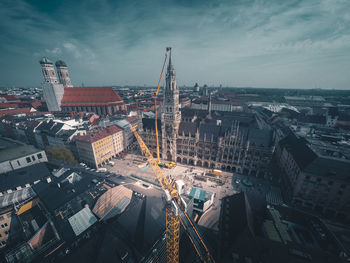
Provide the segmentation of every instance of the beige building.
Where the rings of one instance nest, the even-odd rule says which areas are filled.
[[[12,210],[11,212],[7,212],[0,215],[0,249],[1,249],[6,246],[6,242],[8,238],[10,227],[11,222],[11,218]]]
[[[124,148],[123,135],[123,131],[119,128],[115,126],[111,126],[92,133],[79,137],[76,142],[80,161],[82,161],[87,164],[93,167],[97,168],[106,163],[121,152],[122,152]]]

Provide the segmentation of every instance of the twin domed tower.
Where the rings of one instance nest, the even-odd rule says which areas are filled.
[[[43,95],[47,105],[49,111],[61,111],[61,102],[64,92],[64,88],[73,87],[70,79],[67,66],[65,62],[61,60],[56,61],[55,65],[57,72],[57,76],[53,64],[47,57],[43,57],[39,62],[41,66],[44,78],[43,89]]]
[[[56,61],[55,65],[57,70],[58,80],[57,79],[56,73],[53,66],[53,62],[48,59],[47,57],[43,57],[39,62],[41,65],[45,83],[58,83],[62,84],[65,88],[68,87],[73,87],[71,83],[70,76],[69,78],[68,68],[65,62],[61,60]]]

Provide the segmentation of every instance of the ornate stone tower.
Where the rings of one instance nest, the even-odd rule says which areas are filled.
[[[62,97],[63,97],[64,89],[63,85],[58,82],[56,74],[54,69],[53,64],[48,58],[44,57],[39,62],[41,66],[43,75],[44,77],[44,81],[42,86],[43,88],[43,96],[46,102],[49,111],[59,111],[62,109],[60,108]]]
[[[61,60],[57,60],[55,64],[56,66],[57,72],[59,79],[60,83],[63,84],[64,88],[69,87],[73,87],[72,85],[68,71],[68,68],[65,62]]]
[[[181,119],[181,113],[179,110],[179,90],[176,84],[175,73],[174,68],[171,61],[171,52],[170,50],[169,61],[166,77],[166,83],[164,91],[164,95],[162,111],[161,119],[162,121],[162,158],[171,161],[176,161],[176,140]]]
[[[58,82],[55,70],[54,69],[53,64],[47,57],[43,57],[40,61],[39,63],[41,64],[43,76],[44,76],[44,82],[47,83],[58,83]]]

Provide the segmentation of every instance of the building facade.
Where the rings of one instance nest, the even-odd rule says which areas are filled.
[[[80,160],[92,167],[97,168],[106,163],[121,152],[122,152],[124,148],[123,137],[123,133],[121,129],[115,126],[111,126],[106,128],[81,136],[76,139],[76,144]]]
[[[126,149],[131,146],[136,139],[133,134],[132,129],[134,129],[138,130],[139,124],[139,117],[137,116],[133,116],[122,120],[116,121],[115,124],[117,126],[123,130],[124,142],[124,149]]]
[[[246,113],[230,112],[221,111],[221,112],[207,110],[181,109],[181,112],[178,105],[179,91],[176,84],[174,69],[170,58],[168,68],[161,117],[157,122],[160,153],[160,157],[165,160],[174,161],[181,163],[221,169],[236,172],[264,177],[267,176],[267,169],[272,156],[273,148],[271,140],[271,131],[267,129],[258,129],[254,115]],[[141,136],[155,157],[156,155],[156,145],[155,122],[155,118],[143,118],[142,123]]]
[[[350,198],[348,174],[350,170],[350,160],[344,156],[337,156],[333,153],[326,155],[323,153],[330,153],[333,147],[328,147],[323,150],[313,147],[309,142],[292,134],[281,140],[277,147],[276,152],[278,164],[282,171],[281,179],[284,195],[291,203],[299,207],[319,213],[331,218],[337,218],[344,221],[350,221],[350,206],[349,202]]]
[[[10,229],[11,221],[11,217],[12,211],[11,211],[1,214],[0,215],[0,249],[4,248],[6,246],[6,242],[8,238]]]

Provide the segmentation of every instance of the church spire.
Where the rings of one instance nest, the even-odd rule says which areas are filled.
[[[171,60],[171,48],[167,48],[167,51],[169,51],[169,63],[167,68],[166,81],[163,94],[164,94],[162,109],[162,147],[162,158],[171,161],[176,161],[176,139],[178,135],[178,131],[181,118],[181,113],[179,109],[179,90],[176,84],[175,72],[174,67]]]
[[[168,48],[169,52],[169,61],[167,71],[169,72],[166,72],[170,75],[171,73],[171,75],[175,75],[174,70],[174,69],[171,59],[171,47]]]

